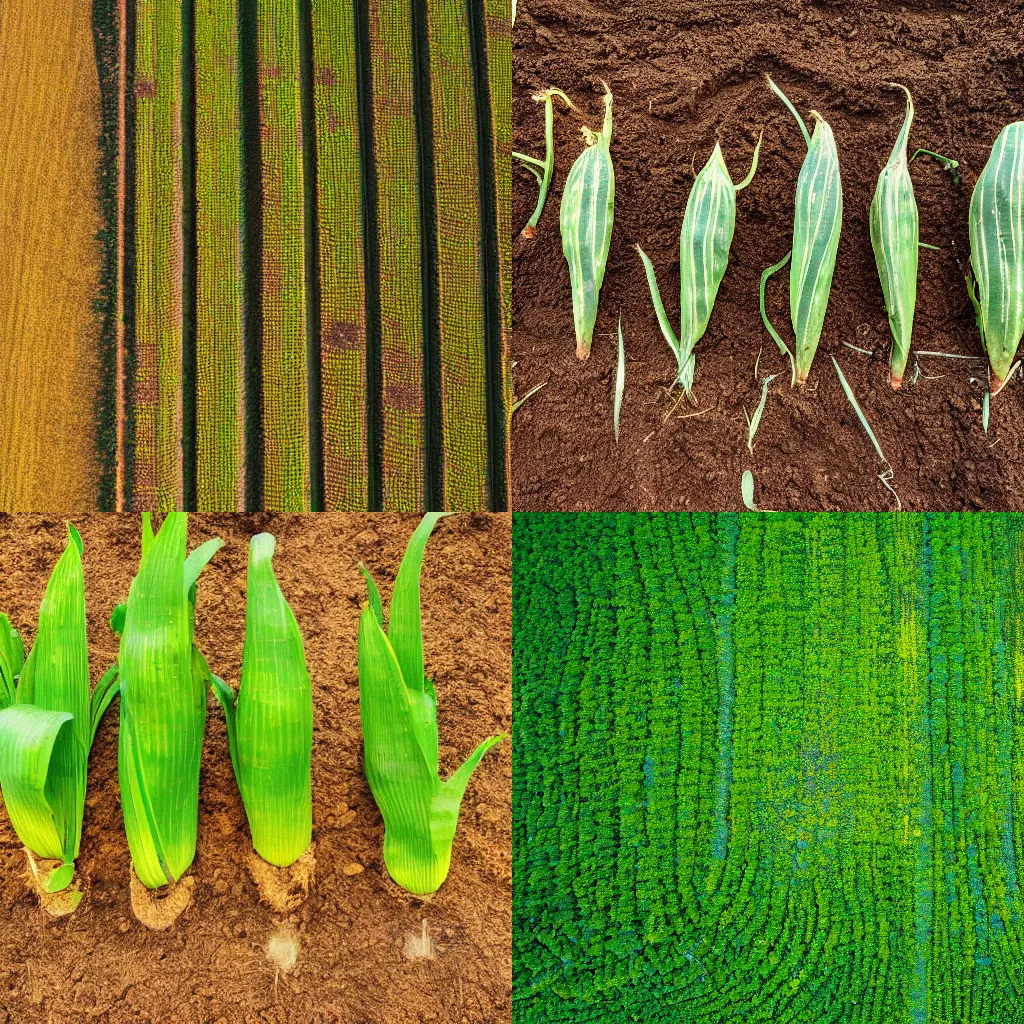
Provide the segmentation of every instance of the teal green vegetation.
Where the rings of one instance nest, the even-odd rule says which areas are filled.
[[[1024,860],[1024,649],[1022,516],[998,514],[550,514],[515,514],[513,538],[514,727],[513,828],[514,1018],[518,1024],[663,1022],[990,1024],[1024,1021],[1024,905],[1016,869]]]

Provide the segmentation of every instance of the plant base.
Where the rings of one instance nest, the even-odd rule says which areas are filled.
[[[437,892],[421,895],[414,894],[394,881],[389,874],[385,866],[381,872],[381,876],[385,890],[390,896],[409,906],[418,906],[432,902]]]
[[[276,912],[282,914],[295,910],[306,900],[315,877],[316,862],[315,857],[315,842],[311,844],[296,862],[283,869],[267,863],[253,851],[248,852],[246,860],[249,871],[257,887],[262,901]]]
[[[131,909],[139,922],[149,929],[161,931],[169,928],[187,908],[191,902],[195,879],[191,876],[184,877],[175,884],[162,887],[157,890],[150,890],[139,881],[133,867],[129,866]]]
[[[80,883],[77,876],[70,886],[56,893],[46,892],[46,886],[52,873],[62,867],[60,860],[37,859],[28,848],[24,848],[28,867],[27,876],[30,887],[37,897],[41,908],[50,916],[56,918],[69,915],[77,909],[84,895],[79,887]]]

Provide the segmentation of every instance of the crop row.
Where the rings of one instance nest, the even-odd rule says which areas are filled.
[[[816,110],[809,111],[810,126],[780,87],[767,75],[765,85],[793,116],[806,149],[795,186],[792,241],[788,252],[766,256],[760,283],[759,303],[765,330],[789,364],[790,386],[804,386],[809,378],[828,309],[843,220],[843,193],[837,144],[828,121]],[[1015,358],[1024,332],[1024,121],[1007,124],[993,141],[990,156],[974,187],[969,210],[970,264],[962,269],[989,371],[981,418],[984,432],[988,432],[991,403],[1022,364]],[[683,397],[693,400],[698,344],[708,330],[719,289],[727,271],[737,218],[738,195],[757,174],[763,131],[757,138],[746,175],[734,182],[718,143],[694,179],[681,220],[679,254],[679,318],[676,326],[666,310],[654,265],[638,243],[636,249],[646,276],[658,325],[677,367],[670,391],[679,385]],[[910,362],[918,290],[919,250],[941,248],[920,240],[920,219],[909,165],[919,156],[934,160],[959,184],[959,161],[921,147],[909,152],[915,108],[909,88],[890,82],[905,94],[905,114],[877,183],[869,214],[869,236],[891,334],[890,382],[893,389],[901,388],[909,364],[915,384],[919,375],[916,355],[956,359],[973,358],[959,353],[925,351],[919,346]],[[616,171],[613,153],[613,95],[605,83],[602,129],[582,128],[585,145],[566,176],[559,212],[560,234],[570,282],[577,359],[589,359],[614,227]],[[523,238],[534,238],[554,173],[553,105],[556,98],[574,110],[571,99],[557,88],[536,92],[534,100],[545,105],[545,157],[512,154],[538,180],[537,205],[522,231]],[[771,277],[788,266],[791,332],[780,333],[768,318],[765,290]],[[893,470],[834,357],[834,369],[881,462],[879,478],[900,503],[892,484]],[[618,361],[612,423],[617,440],[625,371],[625,347],[620,316]],[[773,373],[759,380],[763,388],[760,406],[748,420],[748,446],[752,449],[771,383],[783,374]],[[753,478],[741,481],[744,503],[753,512]]]
[[[514,955],[517,1013],[523,1021],[997,1021],[1013,1019],[1021,996],[1021,896],[1017,875],[1024,835],[1016,809],[1021,799],[1020,610],[1013,584],[1022,569],[1016,516],[988,516],[531,514],[514,517]]]
[[[187,904],[190,883],[177,888],[196,856],[200,767],[209,687],[225,713],[229,753],[251,831],[254,850],[266,865],[288,870],[304,859],[305,890],[311,873],[313,697],[300,629],[274,574],[275,537],[262,532],[251,539],[246,590],[246,631],[238,693],[214,673],[194,640],[197,582],[224,542],[212,537],[186,557],[187,514],[174,512],[154,534],[150,513],[142,513],[142,559],[125,601],[114,609],[109,626],[120,638],[119,656],[94,689],[90,687],[82,537],[69,523],[67,546],[51,575],[39,613],[38,630],[27,657],[20,633],[0,614],[0,786],[8,817],[27,853],[30,878],[44,908],[56,917],[74,912],[84,894],[76,878],[85,811],[89,753],[102,718],[115,700],[119,706],[118,769],[125,829],[132,860],[132,890],[157,890],[168,917],[142,912],[146,897],[133,891],[133,909],[151,927],[166,928]],[[472,773],[501,735],[483,741],[447,780],[439,777],[436,694],[425,668],[420,610],[420,578],[425,546],[442,513],[426,515],[410,539],[394,585],[386,634],[383,601],[372,577],[364,570],[369,593],[358,630],[360,711],[367,781],[384,819],[383,860],[391,879],[420,896],[436,892],[448,875],[461,802]]]
[[[507,505],[506,382],[508,232],[509,158],[498,154],[512,105],[506,82],[493,82],[511,63],[506,0],[427,0],[341,5],[325,0],[195,0],[183,6],[166,0],[140,0],[134,11],[133,233],[134,308],[128,310],[131,376],[120,464],[133,467],[122,498],[129,507],[304,510],[339,509],[503,508]]]

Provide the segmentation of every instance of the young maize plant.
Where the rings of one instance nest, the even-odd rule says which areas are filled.
[[[680,331],[678,336],[674,333],[663,304],[652,264],[638,244],[637,249],[644,265],[657,317],[664,337],[677,360],[677,379],[687,397],[691,397],[694,377],[694,348],[706,331],[719,287],[727,268],[736,219],[736,193],[748,185],[756,172],[761,141],[759,136],[748,175],[738,184],[732,184],[719,143],[696,179],[687,202],[680,237]]]
[[[550,88],[533,95],[533,101],[545,103],[545,157],[542,161],[523,153],[513,152],[512,157],[522,162],[524,166],[534,174],[538,181],[539,187],[538,200],[534,211],[521,233],[524,238],[531,239],[535,237],[536,229],[543,211],[554,170],[555,159],[553,125],[553,98],[557,96],[571,109],[576,109],[567,95],[559,89]]]
[[[560,211],[560,225],[564,255],[569,267],[576,338],[576,357],[585,361],[589,356],[597,314],[601,287],[607,263],[613,224],[614,202],[614,172],[610,151],[612,131],[612,92],[605,84],[605,116],[602,130],[597,134],[585,126],[582,130],[587,147],[574,163],[566,180]]]
[[[891,384],[894,389],[900,389],[910,349],[916,299],[919,245],[919,216],[907,160],[908,139],[914,112],[912,97],[906,86],[889,83],[906,92],[907,102],[905,119],[887,163],[880,173],[869,216],[870,235],[893,339],[891,358]]]
[[[967,275],[968,288],[975,310],[983,346],[988,356],[991,369],[990,392],[996,395],[1006,381],[1024,330],[1024,122],[1016,122],[1005,127],[997,138],[991,155],[975,186],[969,210],[969,231],[973,280]]]
[[[835,266],[842,219],[842,190],[836,145],[831,128],[817,111],[810,111],[815,123],[812,137],[801,116],[786,96],[768,76],[768,84],[795,118],[802,132],[808,151],[798,177],[796,193],[793,245],[789,254],[762,277],[762,295],[768,277],[790,261],[790,314],[796,342],[793,378],[798,385],[806,381],[821,334]],[[782,350],[788,352],[783,342],[767,320],[762,300],[762,314],[765,325]]]
[[[0,617],[0,672],[9,706],[0,711],[0,786],[12,825],[23,845],[37,857],[61,862],[42,884],[50,894],[66,889],[72,882],[81,839],[89,755],[99,721],[118,690],[117,667],[111,668],[90,696],[81,537],[69,523],[69,541],[50,578],[40,609],[37,638],[26,661],[20,638],[5,616]],[[74,894],[72,907],[81,899],[80,894]]]
[[[417,896],[435,892],[447,877],[461,803],[469,778],[485,753],[504,738],[502,734],[485,740],[446,782],[438,774],[438,739],[435,690],[424,672],[419,586],[424,550],[431,531],[443,513],[428,513],[413,533],[396,578],[387,634],[380,593],[364,567],[370,598],[361,618],[358,643],[360,702],[367,779],[385,822],[384,860],[392,880]]]
[[[257,854],[270,864],[284,868],[295,862],[310,845],[312,830],[311,763],[313,716],[311,686],[299,627],[275,577],[272,561],[276,543],[273,536],[264,532],[251,539],[247,581],[246,632],[238,698],[221,678],[211,675],[212,686],[225,711],[231,757]]]
[[[223,543],[219,538],[206,541],[186,558],[187,512],[170,512],[154,539],[150,514],[143,513],[142,557],[139,571],[131,585],[127,603],[116,608],[110,624],[121,636],[119,664],[121,681],[120,726],[118,767],[124,822],[135,874],[143,885],[152,890],[179,880],[195,858],[200,760],[206,717],[206,689],[210,672],[205,660],[193,642],[196,582],[202,570]]]

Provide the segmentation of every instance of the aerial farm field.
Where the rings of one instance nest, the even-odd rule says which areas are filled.
[[[226,541],[198,580],[195,641],[215,671],[237,690],[246,625],[246,566],[250,535],[269,530],[278,540],[273,569],[303,635],[313,694],[312,806],[315,867],[309,894],[292,909],[278,912],[264,902],[251,868],[252,840],[233,772],[223,710],[210,699],[200,775],[198,853],[190,869],[192,902],[167,931],[150,930],[137,919],[129,892],[129,857],[118,787],[118,701],[101,722],[92,753],[78,872],[82,901],[70,916],[49,918],[30,887],[25,853],[2,809],[0,818],[0,1020],[5,1024],[72,1024],[91,1019],[113,1024],[206,1022],[224,1024],[419,1024],[424,1021],[493,1024],[511,1020],[511,875],[510,830],[511,744],[505,739],[476,768],[465,794],[448,879],[431,898],[415,898],[389,880],[382,857],[383,823],[364,776],[357,665],[357,633],[368,590],[357,563],[364,562],[389,602],[401,556],[418,520],[408,516],[263,514],[190,516],[189,548],[217,535]],[[426,670],[436,684],[441,775],[446,777],[486,737],[508,731],[511,711],[510,517],[476,514],[442,519],[426,549],[421,588]],[[119,655],[109,615],[125,598],[140,556],[139,516],[76,515],[82,537],[90,671],[94,684]],[[69,539],[62,518],[0,515],[0,606],[30,645],[50,572]]]
[[[88,5],[78,4],[69,9],[59,0],[46,0],[39,4],[6,4],[0,18],[0,267],[0,436],[0,508],[11,511],[93,506],[100,472],[96,451],[98,390],[105,367],[98,340],[98,318],[92,306],[100,290],[101,249],[96,237],[101,222],[97,194],[97,142],[100,131],[100,98]]]
[[[530,96],[552,86],[565,91],[579,111],[554,101],[555,178],[535,238],[517,237],[513,249],[515,386],[518,397],[543,384],[513,416],[514,506],[517,510],[741,509],[741,474],[751,470],[762,509],[843,511],[896,509],[898,500],[877,478],[887,471],[844,393],[831,360],[835,356],[880,444],[904,510],[1015,510],[1024,502],[1024,385],[1018,375],[991,400],[987,431],[983,420],[988,367],[962,272],[970,264],[969,210],[972,193],[1002,129],[1023,116],[1024,86],[1017,63],[1024,16],[1018,4],[950,1],[844,3],[831,0],[651,0],[644,2],[522,0],[515,28],[514,150],[544,157],[544,109]],[[790,368],[761,322],[758,293],[762,272],[784,257],[794,237],[794,196],[806,149],[798,125],[764,80],[770,74],[811,127],[817,110],[834,132],[843,192],[842,230],[824,328],[806,387],[790,388]],[[680,325],[680,229],[695,177],[719,142],[733,182],[746,175],[762,130],[759,165],[751,183],[736,195],[735,231],[728,263],[706,332],[696,345],[693,401],[679,400],[674,358],[658,324],[637,245],[651,258],[670,322]],[[869,206],[903,121],[906,98],[890,81],[909,87],[915,106],[908,156],[921,147],[960,161],[956,176],[925,155],[909,162],[923,242],[941,249],[920,249],[913,351],[973,356],[974,360],[911,355],[901,390],[890,388],[888,360],[892,339],[869,234]],[[591,357],[582,366],[576,361],[569,276],[559,236],[559,206],[569,169],[583,148],[580,127],[600,128],[604,81],[614,94],[614,225]],[[765,307],[774,326],[791,346],[788,269],[768,281]],[[517,169],[512,232],[521,232],[538,198],[534,176]],[[617,444],[613,424],[619,313],[625,342],[625,386]],[[774,373],[751,452],[746,415],[754,417],[765,378]]]
[[[371,6],[312,0],[98,0],[69,20],[49,6],[4,15],[0,40],[4,89],[0,188],[12,287],[3,302],[4,365],[16,386],[0,396],[0,508],[61,510],[337,511],[504,510],[508,507],[510,389],[508,371],[509,253],[511,4],[506,0],[375,0]]]
[[[516,514],[514,523],[513,940],[515,1020],[521,1024],[772,1022],[776,1024],[1020,1024],[1023,1002],[1021,862],[1024,857],[1024,728],[1021,582],[1024,565],[1020,516],[970,514]]]

